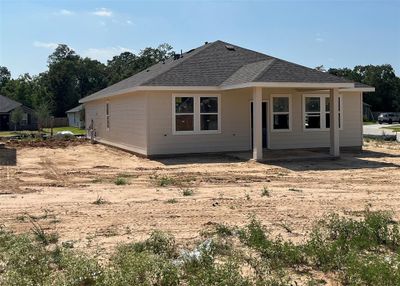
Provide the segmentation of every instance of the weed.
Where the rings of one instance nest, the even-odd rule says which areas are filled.
[[[91,203],[97,205],[109,204],[110,202],[106,200],[102,197],[98,195],[96,200],[93,202]]]
[[[102,183],[104,180],[101,178],[96,178],[91,181],[93,183]]]
[[[190,189],[184,189],[182,192],[183,196],[192,196],[194,193],[194,191]]]
[[[178,202],[177,199],[173,198],[172,199],[168,199],[166,202],[166,203],[173,204],[177,203]]]
[[[234,234],[234,230],[230,227],[224,224],[218,224],[216,227],[216,232],[220,237],[224,237],[231,236]]]
[[[251,200],[251,198],[249,194],[247,192],[245,196],[246,200]]]
[[[31,219],[32,228],[31,229],[37,241],[41,242],[44,245],[48,245],[57,242],[59,237],[57,233],[46,233],[40,225],[33,220]]]
[[[263,187],[263,189],[261,191],[261,195],[262,197],[267,196],[265,197],[270,197],[270,192],[267,187]]]
[[[289,188],[288,191],[295,192],[304,192],[300,189],[294,188]]]
[[[115,185],[124,185],[128,184],[128,181],[126,177],[122,177],[121,176],[117,177],[114,181]]]
[[[157,186],[164,187],[176,184],[176,180],[174,178],[166,176],[162,176],[161,178],[158,178],[157,184],[159,185]]]

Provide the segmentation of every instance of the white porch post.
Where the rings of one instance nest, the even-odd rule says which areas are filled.
[[[330,89],[330,155],[334,157],[340,157],[339,136],[339,115],[338,111],[339,103],[339,93],[338,89]]]
[[[262,139],[262,88],[260,87],[254,87],[253,90],[253,159],[256,160],[260,160],[263,158]]]

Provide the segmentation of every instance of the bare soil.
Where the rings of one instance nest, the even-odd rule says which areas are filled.
[[[255,215],[271,233],[298,242],[304,239],[315,221],[327,214],[334,212],[346,215],[356,215],[368,206],[375,210],[392,210],[396,220],[400,220],[400,144],[371,141],[366,144],[362,153],[346,153],[338,160],[316,160],[297,162],[278,162],[271,164],[241,161],[221,156],[190,157],[156,160],[143,159],[131,154],[101,145],[91,145],[85,142],[37,147],[14,145],[17,149],[17,166],[0,166],[0,224],[17,232],[28,232],[32,226],[30,219],[35,220],[47,231],[58,231],[61,241],[73,241],[76,248],[91,252],[110,253],[118,243],[144,239],[155,228],[173,233],[180,245],[191,245],[199,239],[201,231],[217,223],[241,226],[248,222],[250,216]],[[115,185],[116,177],[124,177],[129,184]],[[193,190],[193,195],[183,196],[184,189]],[[263,187],[269,189],[269,196],[262,196]]]

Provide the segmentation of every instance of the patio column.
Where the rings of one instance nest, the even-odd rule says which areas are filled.
[[[253,90],[253,159],[256,160],[260,160],[263,158],[262,139],[262,88],[260,87],[254,87]]]
[[[339,115],[338,111],[339,103],[339,90],[337,89],[330,89],[330,155],[334,157],[340,157],[339,136]]]

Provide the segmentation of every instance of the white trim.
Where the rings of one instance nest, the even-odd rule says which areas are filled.
[[[373,87],[363,87],[361,88],[350,88],[340,89],[341,94],[343,92],[375,92],[375,88]]]
[[[269,100],[264,100],[263,98],[262,103],[266,103],[266,112],[267,112],[266,116],[267,136],[267,145],[265,148],[265,149],[269,149],[270,143],[270,128],[269,121],[270,123],[269,115],[270,111],[269,106]],[[252,146],[252,140],[253,142],[252,133],[252,129],[251,124],[252,118],[251,107],[251,103],[253,103],[253,100],[250,100],[249,105],[250,120],[249,125],[250,140],[249,147],[251,150]]]
[[[326,100],[330,101],[330,95],[328,94],[309,93],[306,93],[302,94],[302,124],[303,132],[314,132],[329,131],[330,129],[331,128],[326,128],[326,113],[328,113],[325,109],[326,104]],[[306,113],[319,113],[320,115],[320,128],[310,128],[308,129],[305,127]],[[320,98],[320,112],[306,112],[305,107],[305,99],[308,97],[316,97]],[[340,103],[339,107],[340,111],[338,113],[340,120],[340,126],[339,130],[343,130],[343,121],[344,123],[343,116],[343,98],[341,94],[339,94],[339,99]],[[329,115],[331,111],[332,113],[331,107],[330,108]],[[325,100],[321,100],[323,98]]]
[[[172,135],[192,135],[213,134],[221,134],[221,94],[193,94],[177,93],[173,93],[172,96]],[[175,99],[178,97],[192,97],[194,106],[193,113],[188,113],[188,115],[193,115],[193,131],[176,131],[176,122],[175,103]],[[201,97],[217,97],[218,105],[218,113],[210,113],[213,114],[217,114],[218,122],[218,130],[201,130],[200,121],[201,123],[200,102]]]
[[[257,87],[280,88],[319,88],[324,89],[339,88],[344,89],[347,91],[358,90],[362,90],[367,88],[355,88],[353,83],[310,83],[288,82],[248,82],[250,83],[236,84],[238,85],[215,86],[138,86],[124,89],[113,92],[107,94],[96,96],[92,98],[88,97],[80,99],[78,103],[83,103],[101,99],[118,95],[120,95],[138,91],[219,91],[244,88]],[[365,91],[375,91],[370,88]]]
[[[271,132],[275,133],[282,132],[291,132],[292,130],[292,119],[293,115],[292,102],[292,94],[270,94],[271,104],[269,104],[270,108],[270,128]],[[288,97],[289,99],[289,111],[287,112],[273,112],[273,99],[280,97]],[[274,121],[273,123],[274,117],[273,119],[274,114],[288,114],[289,116],[289,129],[274,129]]]

